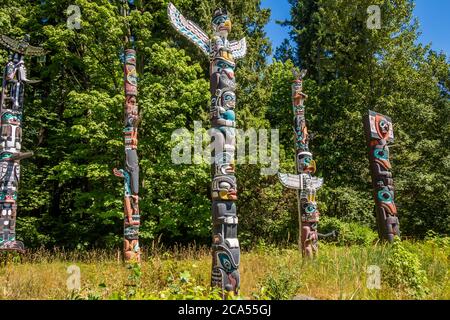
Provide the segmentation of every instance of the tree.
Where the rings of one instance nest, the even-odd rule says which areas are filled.
[[[325,214],[369,222],[370,190],[366,152],[361,124],[362,115],[369,109],[389,115],[393,118],[396,142],[392,149],[394,181],[397,187],[396,198],[400,213],[401,229],[408,235],[422,236],[429,228],[445,234],[449,232],[448,156],[449,76],[449,64],[445,55],[434,52],[429,47],[416,43],[418,22],[412,19],[413,2],[405,0],[368,1],[364,0],[338,1],[306,0],[297,1],[291,0],[291,20],[284,23],[291,27],[291,40],[296,43],[294,63],[311,71],[311,77],[317,85],[316,99],[309,101],[307,108],[313,112],[311,126],[316,132],[313,148],[319,160],[319,170],[323,170],[326,184],[322,194]],[[367,8],[375,3],[381,10],[381,29],[367,29]],[[442,166],[432,166],[433,161],[440,162]]]
[[[38,246],[42,244],[75,247],[119,245],[122,231],[122,183],[114,178],[111,169],[123,163],[122,118],[123,98],[121,57],[126,20],[120,15],[118,1],[96,0],[47,0],[34,2],[24,1],[9,1],[0,10],[0,26],[3,32],[17,37],[29,32],[34,42],[41,43],[48,51],[45,65],[33,63],[32,74],[44,81],[28,92],[25,110],[24,145],[35,152],[35,157],[24,163],[21,189],[18,234],[23,234],[27,243]],[[134,33],[139,63],[139,102],[142,113],[139,148],[142,186],[140,204],[142,215],[141,238],[144,244],[160,236],[167,243],[196,240],[207,243],[210,237],[209,165],[173,165],[170,157],[174,142],[170,138],[175,129],[185,127],[192,132],[194,120],[202,120],[204,129],[208,129],[209,103],[208,62],[194,47],[179,44],[182,40],[169,24],[166,11],[168,1],[136,1],[136,6],[128,20]],[[199,24],[208,30],[212,11],[215,6],[227,6],[233,17],[233,37],[247,36],[250,51],[238,71],[239,87],[238,115],[241,126],[267,125],[263,118],[264,106],[256,102],[265,100],[264,84],[258,81],[265,64],[265,57],[271,50],[263,29],[269,15],[269,11],[260,9],[260,1],[232,2],[223,1],[189,0],[174,3],[189,16],[195,17]],[[66,11],[69,5],[78,5],[81,10],[81,29],[68,29]],[[246,171],[242,170],[240,178],[244,185]],[[244,200],[241,207],[244,213],[246,205]],[[254,190],[258,185],[250,185]]]

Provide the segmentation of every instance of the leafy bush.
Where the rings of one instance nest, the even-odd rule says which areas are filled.
[[[48,234],[43,234],[38,230],[39,222],[37,217],[31,217],[27,216],[25,217],[17,217],[17,221],[16,232],[19,238],[18,239],[23,241],[27,247],[34,247],[32,248],[48,245],[52,243],[52,239]]]
[[[407,250],[402,244],[400,240],[397,238],[388,250],[388,255],[385,268],[383,268],[383,278],[387,283],[391,287],[405,292],[412,297],[417,298],[421,298],[427,294],[427,290],[425,286],[428,280],[425,272],[422,268],[419,258],[417,255]]]
[[[371,226],[375,226],[375,218],[373,214],[373,200],[371,196],[370,190],[357,190],[351,187],[341,186],[337,188],[333,188],[326,186],[324,186],[323,190],[320,190],[320,200],[321,212],[329,217],[331,216],[337,218],[342,221],[349,222],[358,222],[364,225]]]
[[[326,238],[322,241],[330,241],[335,242],[339,245],[362,245],[367,246],[372,244],[378,237],[377,233],[372,230],[368,227],[359,224],[354,222],[345,222],[337,218],[333,217],[322,217],[319,223],[319,229],[320,233],[328,233],[336,230],[338,234],[337,238]]]
[[[432,230],[429,230],[426,234],[425,238],[426,242],[431,243],[445,250],[446,249],[449,247],[450,247],[450,237],[442,236]]]
[[[267,277],[262,283],[259,294],[252,294],[259,299],[283,300],[287,300],[291,299],[297,292],[301,285],[297,282],[295,274],[283,268],[280,268],[281,270],[278,274],[270,273]]]
[[[141,288],[137,287],[132,295],[119,292],[115,292],[108,298],[116,300],[132,299],[141,300],[221,300],[222,298],[219,288],[208,288],[204,286],[196,284],[191,278],[189,271],[184,271],[179,273],[178,277],[168,276],[167,281],[168,285],[166,289],[157,292],[153,291],[149,292],[145,291]],[[231,296],[227,298],[240,298]]]

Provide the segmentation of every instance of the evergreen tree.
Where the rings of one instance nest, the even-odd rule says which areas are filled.
[[[138,101],[142,116],[139,132],[139,150],[142,183],[140,207],[142,215],[141,238],[144,246],[159,237],[166,243],[197,241],[209,244],[211,221],[209,191],[211,178],[209,164],[174,165],[171,158],[173,130],[185,127],[192,133],[195,121],[201,121],[204,133],[209,127],[209,62],[199,50],[176,33],[167,19],[167,0],[135,1],[136,8],[126,20],[120,13],[118,0],[0,0],[0,32],[17,38],[30,33],[33,45],[43,45],[48,51],[45,61],[33,59],[27,61],[30,77],[44,80],[38,84],[27,86],[24,111],[23,149],[33,151],[35,156],[22,162],[17,233],[28,246],[53,245],[72,248],[121,246],[122,233],[122,182],[113,176],[111,168],[123,166],[123,40],[128,22],[134,33],[134,44],[138,52],[139,90]],[[429,229],[448,234],[450,224],[449,159],[449,63],[447,57],[417,43],[417,23],[412,20],[413,3],[406,0],[336,0],[291,0],[291,39],[276,51],[275,57],[283,62],[265,63],[272,47],[263,30],[271,12],[260,7],[260,0],[239,1],[178,0],[173,3],[187,16],[208,32],[214,7],[226,7],[232,16],[233,26],[230,39],[247,38],[248,53],[237,65],[237,126],[242,129],[280,129],[280,170],[292,173],[294,169],[294,147],[291,124],[291,69],[294,64],[310,70],[303,86],[310,98],[306,102],[308,126],[313,136],[310,146],[318,163],[318,176],[324,177],[325,185],[318,195],[321,213],[373,225],[373,203],[366,148],[361,117],[369,108],[393,117],[396,140],[391,152],[402,231],[410,236],[422,235]],[[244,246],[260,239],[279,241],[297,238],[297,203],[294,192],[283,189],[276,176],[262,176],[259,171],[264,165],[243,164],[237,166],[239,237]],[[381,9],[381,29],[367,29],[367,6],[377,3]],[[81,29],[68,29],[68,5],[78,5],[81,10]],[[6,51],[0,49],[0,62],[3,67],[7,60]]]
[[[382,0],[378,1],[354,0],[347,1],[291,0],[291,20],[284,23],[291,27],[291,40],[296,43],[294,63],[311,71],[311,77],[317,85],[306,86],[315,98],[309,100],[307,107],[311,111],[311,127],[316,133],[312,147],[316,154],[326,183],[321,195],[325,214],[338,216],[345,219],[369,221],[371,191],[366,150],[361,121],[364,113],[369,109],[392,116],[396,141],[391,151],[397,203],[400,212],[401,228],[407,235],[423,235],[429,229],[448,234],[450,223],[448,157],[449,79],[449,63],[445,54],[435,52],[428,47],[417,43],[418,23],[412,16],[414,2],[406,0]],[[381,29],[371,29],[367,27],[368,14],[367,7],[375,4],[381,8]]]
[[[135,1],[136,8],[126,22],[119,12],[120,1],[96,0],[78,0],[7,1],[0,7],[0,25],[2,32],[17,38],[29,32],[34,42],[42,44],[48,51],[45,65],[33,63],[32,75],[44,81],[28,90],[25,109],[24,145],[35,152],[35,157],[24,163],[20,197],[18,232],[29,245],[54,245],[72,247],[120,245],[122,229],[122,183],[112,175],[112,168],[121,166],[123,162],[122,120],[123,102],[122,40],[126,31],[125,24],[129,22],[134,34],[139,66],[139,104],[142,111],[139,148],[142,186],[140,206],[142,214],[141,237],[144,243],[161,236],[167,242],[195,240],[208,243],[210,236],[209,165],[174,165],[171,160],[172,134],[175,129],[184,127],[193,132],[193,121],[202,120],[204,131],[209,128],[209,62],[195,47],[185,42],[170,25],[167,18],[167,1]],[[226,6],[233,17],[233,37],[239,39],[246,35],[249,49],[247,57],[238,67],[239,90],[238,115],[240,126],[267,126],[263,116],[265,95],[264,83],[258,81],[265,64],[265,56],[270,53],[270,46],[263,30],[269,16],[269,11],[260,9],[260,0],[242,2],[224,1],[174,1],[180,9],[209,32],[212,11],[217,6]],[[81,10],[81,29],[68,29],[67,24],[69,5],[78,5]],[[250,166],[249,171],[241,170],[239,179],[244,183],[246,174],[254,174]],[[252,183],[248,188],[255,190],[258,183]],[[245,213],[246,201],[240,206]],[[7,60],[2,51],[2,64]]]

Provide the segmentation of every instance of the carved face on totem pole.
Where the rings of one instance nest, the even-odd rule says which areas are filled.
[[[236,101],[235,93],[232,91],[228,91],[229,88],[217,89],[217,95],[212,97],[212,105],[211,110],[210,117],[214,125],[216,125],[220,127],[224,126],[229,127],[235,127],[235,114],[234,110]]]
[[[380,202],[382,207],[383,207],[388,210],[388,212],[392,214],[396,214],[397,212],[396,206],[394,202],[394,191],[392,187],[388,186],[382,186],[377,192],[377,198]]]
[[[389,158],[389,149],[387,145],[386,144],[384,145],[374,145],[373,151],[373,155],[375,162],[376,163],[380,165],[384,170],[391,169],[391,164]]]
[[[233,174],[235,173],[234,154],[235,153],[223,151],[215,156],[216,175],[226,175]]]
[[[303,210],[302,219],[303,222],[316,222],[319,220],[319,216],[320,214],[317,205],[318,204],[314,201],[309,201],[307,202],[303,202],[302,205]]]
[[[237,193],[236,178],[233,176],[217,176],[213,178],[212,187],[212,196],[213,200],[237,200]]]
[[[293,94],[294,106],[298,106],[302,105],[302,101],[304,97],[304,95],[302,91],[303,86],[302,85],[302,80],[294,80],[293,89]]]
[[[395,235],[399,235],[399,224],[397,214],[397,210],[394,199],[395,191],[391,171],[390,173],[391,165],[389,158],[389,153],[388,142],[393,142],[394,139],[392,122],[390,118],[381,114],[371,111],[370,110],[364,121],[369,150],[369,155],[372,179],[372,183],[374,190],[374,196],[376,205],[377,219],[380,237],[392,241]]]
[[[389,138],[390,126],[391,128],[390,122],[389,122],[384,118],[377,115],[375,119],[376,127],[378,133],[381,138],[382,136],[382,139],[386,140]]]
[[[234,126],[234,122],[236,119],[234,110],[236,102],[236,97],[234,92],[232,91],[225,91],[221,96],[220,101],[221,99],[221,105],[219,109],[219,115],[222,119],[226,121],[227,125],[228,123],[230,124],[226,126]]]
[[[212,27],[214,34],[222,37],[226,38],[231,31],[232,24],[226,9],[218,8],[214,10],[214,14],[212,20]]]
[[[218,58],[211,61],[210,77],[211,83],[211,88],[210,88],[213,99],[219,99],[216,103],[223,103],[220,99],[221,94],[223,95],[226,91],[235,93],[234,92],[236,88],[234,69],[235,67],[235,63],[222,57],[218,57]]]
[[[311,174],[315,173],[316,169],[316,164],[315,160],[313,160],[311,152],[305,151],[303,152],[298,153],[298,159],[297,163],[298,167],[298,171],[304,173],[311,173]]]
[[[233,109],[234,110],[236,103],[236,96],[234,92],[233,91],[225,90],[221,96],[221,111],[223,111],[224,112],[220,112],[224,114],[228,111],[233,111],[233,115],[234,113]],[[234,115],[233,118],[232,120],[234,120]]]
[[[383,140],[386,142],[393,142],[394,140],[392,121],[387,117],[372,111],[369,114],[369,130],[370,130],[369,134],[370,138],[378,140]]]
[[[292,90],[293,106],[296,107],[302,107],[300,111],[303,111],[303,103],[304,101],[307,97],[307,95],[302,92],[303,88],[303,77],[306,75],[307,71],[306,69],[300,71],[300,73],[297,69],[293,69],[293,73],[295,78],[295,80],[293,80]]]
[[[125,105],[126,121],[125,126],[129,127],[133,127],[138,125],[137,124],[139,118],[138,111],[138,107],[137,103],[136,98],[135,96],[127,96],[126,99]]]

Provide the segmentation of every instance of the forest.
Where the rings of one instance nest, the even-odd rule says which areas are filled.
[[[393,119],[396,142],[391,151],[401,227],[404,236],[422,238],[429,229],[443,235],[450,232],[449,86],[450,86],[448,57],[416,42],[417,22],[412,21],[412,4],[406,0],[380,1],[388,25],[377,32],[364,28],[368,1],[306,1],[292,1],[291,33],[286,35],[291,41],[276,49],[273,61],[267,61],[272,49],[263,29],[271,13],[260,8],[260,0],[242,2],[198,1],[174,2],[185,14],[207,27],[211,11],[217,6],[226,5],[233,14],[233,38],[247,37],[248,54],[237,66],[238,91],[237,124],[239,128],[278,128],[280,133],[280,169],[290,173],[295,166],[290,94],[293,64],[309,70],[304,86],[309,97],[307,119],[313,135],[311,148],[317,160],[317,174],[326,181],[318,196],[322,216],[375,228],[369,169],[362,120],[368,109],[389,115]],[[28,67],[32,78],[41,79],[41,83],[27,87],[24,111],[24,149],[34,151],[35,156],[23,162],[17,232],[29,246],[63,246],[67,248],[109,247],[121,244],[122,213],[121,184],[110,172],[123,162],[122,117],[123,74],[120,58],[124,25],[117,6],[107,1],[36,1],[2,0],[0,26],[3,34],[19,37],[29,33],[33,42],[49,51],[44,62],[33,63]],[[171,163],[172,132],[178,128],[193,130],[193,121],[203,121],[203,128],[209,128],[208,116],[209,90],[208,62],[194,46],[188,45],[170,26],[166,13],[167,1],[145,1],[141,10],[132,11],[130,23],[135,24],[139,74],[139,106],[142,111],[140,130],[141,201],[142,223],[140,236],[144,244],[158,238],[167,243],[209,242],[210,234],[209,165],[175,165]],[[270,242],[295,240],[298,232],[296,194],[283,189],[276,176],[261,176],[258,165],[246,164],[236,169],[239,192],[240,241],[248,245],[263,239]],[[72,2],[82,8],[82,29],[68,29],[66,12]],[[0,64],[6,64],[6,51],[1,51]]]
[[[139,235],[141,247],[150,252],[159,247],[209,246],[211,241],[211,170],[209,164],[174,164],[171,157],[174,131],[183,127],[194,133],[194,122],[201,121],[203,133],[209,128],[209,62],[200,51],[174,30],[167,17],[168,0],[135,1],[136,9],[127,17],[120,15],[118,1],[98,0],[0,0],[0,33],[17,39],[29,33],[32,45],[44,47],[46,56],[27,60],[28,76],[42,82],[26,86],[23,127],[23,150],[34,152],[34,156],[22,161],[17,216],[17,236],[29,249],[70,251],[113,250],[122,247],[123,229],[123,183],[112,174],[112,169],[123,166],[123,41],[127,24],[132,28],[137,57],[140,121],[139,128],[140,202],[141,222]],[[362,118],[370,109],[392,118],[395,140],[389,149],[402,239],[413,241],[449,236],[450,231],[450,86],[449,57],[417,41],[419,22],[413,16],[414,2],[409,0],[290,0],[290,20],[280,22],[286,26],[286,39],[280,47],[273,48],[264,30],[271,16],[270,9],[263,9],[260,0],[233,1],[219,0],[172,0],[178,9],[204,29],[209,31],[211,15],[216,7],[226,7],[234,23],[230,39],[247,39],[247,55],[237,63],[236,116],[238,129],[279,129],[279,164],[281,172],[294,172],[295,160],[291,102],[292,67],[308,69],[302,88],[308,97],[305,103],[311,150],[317,163],[317,176],[325,180],[317,195],[320,214],[319,233],[339,231],[338,237],[329,240],[342,250],[351,245],[371,245],[377,241],[374,201],[367,148]],[[282,187],[276,175],[261,175],[261,164],[244,163],[236,166],[238,189],[239,240],[243,252],[268,248],[296,245],[299,232],[296,192]],[[382,28],[374,30],[366,28],[367,6],[379,4],[382,14]],[[69,5],[81,7],[81,25],[79,29],[68,28]],[[0,66],[8,62],[7,50],[0,50]],[[324,239],[325,252],[334,251]]]

